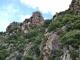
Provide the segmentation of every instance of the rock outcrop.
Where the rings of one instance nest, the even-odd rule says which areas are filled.
[[[69,37],[70,42],[70,44],[67,44],[65,41],[69,40],[67,38],[62,39],[65,40],[61,42],[61,39],[66,36],[67,36],[67,32],[68,33],[71,32],[66,29],[68,29],[67,25],[68,25],[68,21],[66,25],[66,21],[64,24],[65,19],[67,22],[67,20],[65,16],[67,15],[63,15],[67,13],[68,12],[64,13],[62,12],[61,11],[62,15],[58,13],[57,12],[53,20],[58,20],[58,23],[59,21],[61,25],[60,27],[56,26],[59,24],[53,25],[48,25],[47,27],[43,26],[45,25],[45,22],[46,22],[46,26],[47,24],[47,22],[50,22],[48,21],[44,21],[44,20],[41,13],[37,11],[35,13],[34,11],[32,15],[29,19],[25,19],[25,21],[21,23],[14,22],[10,24],[7,28],[5,33],[1,33],[0,38],[0,60],[4,60],[3,58],[5,58],[5,60],[28,60],[30,60],[26,58],[31,58],[35,60],[73,60],[73,57],[74,59],[75,60],[80,60],[80,47],[79,43],[76,43],[75,46],[78,44],[78,46],[76,47],[72,46],[71,42],[72,43],[74,43],[71,40],[74,39],[74,38],[71,37],[72,39],[70,40],[70,38]],[[77,15],[80,15],[80,0],[72,0],[72,5],[71,3],[69,10],[67,11],[72,12],[72,10],[75,14],[75,17],[77,12]],[[50,23],[48,23],[48,24],[55,24],[53,21]],[[71,20],[69,23],[71,22],[71,24],[74,25],[72,22],[74,20]],[[70,19],[74,19],[75,19],[74,16],[72,14],[71,18],[73,16],[73,18]],[[49,26],[52,30],[51,31],[47,31],[49,30]],[[80,38],[78,39],[75,38],[76,39],[74,40],[80,40]],[[75,58],[74,57],[74,55],[78,55]],[[56,29],[55,27],[53,31],[53,29],[52,26],[53,28],[55,25]],[[72,54],[70,53],[74,53],[73,56],[72,58]],[[79,35],[75,35],[78,37],[80,36],[80,35],[78,36]],[[62,19],[59,20],[57,19],[60,18]],[[72,34],[73,35],[75,34],[72,33]],[[63,17],[65,17],[65,18],[62,18]],[[69,29],[71,26],[70,24],[70,26]],[[79,27],[78,29],[80,30]],[[60,17],[58,16],[62,16]],[[75,18],[77,19],[79,18]],[[75,36],[72,36],[74,37],[75,37]],[[75,50],[75,54],[74,52]],[[77,31],[76,33],[77,34]],[[70,35],[71,33],[69,34]],[[5,53],[7,54],[4,54]]]
[[[76,14],[80,15],[80,0],[72,0],[72,2],[69,7],[70,10],[75,12]]]
[[[46,41],[47,41],[45,46],[42,46],[42,45],[44,42],[44,40],[42,41],[40,49],[43,53],[43,57],[44,55],[43,60],[48,60],[48,58],[51,54],[54,47],[56,50],[60,50],[60,45],[59,40],[58,42],[59,37],[55,31],[55,33],[51,32],[52,33],[47,32],[46,34],[45,32],[45,37]],[[43,50],[42,51],[42,49],[43,49]]]
[[[13,22],[6,28],[6,32],[7,31],[16,27],[20,24],[16,22]]]
[[[63,50],[63,55],[61,56],[61,60],[72,60],[69,53],[69,49],[68,51],[66,47],[64,47]]]
[[[11,30],[16,30],[18,28],[25,33],[29,32],[27,31],[30,30],[32,26],[40,26],[44,24],[44,20],[42,14],[38,11],[35,12],[34,11],[32,15],[29,19],[25,19],[22,23],[12,22],[6,29],[7,34],[8,33],[13,31]]]
[[[43,25],[44,21],[44,20],[41,13],[38,11],[35,12],[34,11],[30,19],[32,25],[34,25],[38,26]]]

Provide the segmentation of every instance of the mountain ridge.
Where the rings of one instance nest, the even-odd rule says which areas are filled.
[[[50,19],[44,20],[44,19],[41,13],[37,11],[35,13],[34,11],[32,15],[29,19],[25,19],[22,23],[13,22],[6,28],[6,32],[0,32],[0,60],[80,60],[80,14],[79,10],[80,6],[79,7],[80,1],[78,0],[72,0],[71,4],[70,5],[68,10],[58,13],[55,14],[52,19]]]

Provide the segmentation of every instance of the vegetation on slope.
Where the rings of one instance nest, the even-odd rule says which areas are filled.
[[[29,32],[24,34],[18,27],[12,28],[14,29],[9,30],[9,34],[13,32],[15,29],[16,33],[16,34],[9,35],[4,41],[3,44],[1,41],[0,44],[1,42],[0,47],[0,60],[5,60],[6,58],[7,57],[14,53],[14,52],[18,51],[19,53],[20,54],[16,56],[16,55],[14,56],[18,59],[16,60],[20,60],[22,57],[24,58],[24,59],[25,60],[34,60],[33,57],[34,53],[35,54],[38,56],[38,60],[42,60],[43,58],[42,52],[40,52],[40,45],[42,41],[42,40],[44,37],[45,29],[48,28],[48,32],[54,31],[53,32],[57,31],[60,32],[61,36],[60,37],[60,41],[63,47],[64,46],[71,45],[73,47],[77,49],[79,48],[80,42],[80,16],[77,15],[72,12],[72,11],[67,10],[63,12],[61,12],[59,13],[57,18],[58,19],[54,20],[55,17],[57,16],[53,17],[53,19],[50,20],[45,20],[44,25],[43,25],[39,27],[35,27],[32,29],[28,31]],[[54,53],[53,51],[51,56],[49,56],[49,60],[53,59],[56,60],[60,60],[60,56],[64,53],[62,51],[58,51],[56,49]],[[32,43],[33,45],[29,51],[27,56],[25,56],[23,57],[23,56],[24,51],[26,44],[30,44],[28,43]],[[79,54],[77,53],[79,52],[73,51],[71,53],[70,51],[71,58],[74,60],[75,60],[76,56],[77,58]],[[64,25],[66,28],[66,30],[62,31],[61,29]],[[5,35],[5,33],[1,32],[0,31],[0,35]],[[57,54],[55,53],[56,51],[57,53]],[[17,31],[18,28],[18,33]],[[56,56],[58,57],[55,57]]]

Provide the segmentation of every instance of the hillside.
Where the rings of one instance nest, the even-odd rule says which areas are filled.
[[[39,11],[33,12],[31,17],[29,19],[25,19],[22,23],[14,22],[13,22],[6,28],[6,32],[0,32],[0,60],[80,60],[80,0],[72,0],[71,4],[70,5],[68,10],[58,13],[55,14],[52,19],[50,19],[44,20],[43,16],[42,15]]]

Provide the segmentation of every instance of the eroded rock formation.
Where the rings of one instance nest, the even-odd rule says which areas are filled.
[[[44,20],[41,13],[37,11],[35,13],[34,11],[31,18],[30,18],[32,26],[33,25],[39,26],[42,25],[44,22]]]
[[[72,0],[72,2],[69,7],[70,10],[75,12],[76,14],[80,15],[80,0]]]
[[[60,50],[60,45],[59,40],[58,42],[59,37],[55,31],[55,33],[51,32],[52,33],[47,32],[46,34],[45,32],[45,37],[46,41],[47,41],[45,46],[42,46],[44,42],[44,38],[42,41],[40,49],[43,53],[43,57],[44,55],[43,60],[48,60],[48,58],[51,54],[54,47],[56,50]],[[43,49],[43,50],[42,51],[42,49]]]

